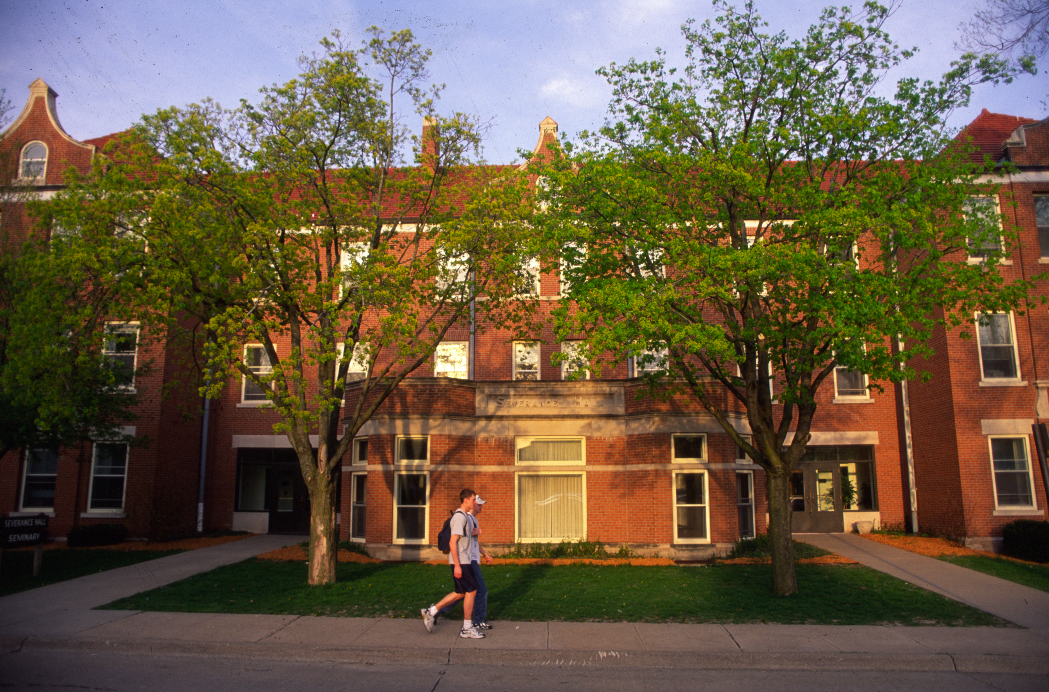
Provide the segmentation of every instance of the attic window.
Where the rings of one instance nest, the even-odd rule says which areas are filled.
[[[20,163],[20,178],[27,179],[32,179],[43,178],[46,166],[47,158],[47,148],[42,142],[32,142],[24,147],[22,151]]]

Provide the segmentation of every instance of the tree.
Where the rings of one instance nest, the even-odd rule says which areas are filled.
[[[352,439],[404,378],[428,362],[449,329],[505,323],[530,312],[530,302],[516,300],[524,261],[520,230],[529,213],[523,182],[511,170],[474,165],[482,128],[463,113],[441,118],[434,110],[438,87],[424,88],[428,55],[406,30],[387,35],[373,27],[371,40],[354,50],[344,47],[338,32],[322,42],[322,55],[303,58],[298,79],[261,89],[261,102],[227,110],[212,102],[150,114],[100,164],[91,178],[75,183],[56,204],[56,213],[78,227],[77,241],[87,248],[114,247],[112,272],[134,277],[142,320],[189,320],[202,364],[206,395],[215,396],[230,380],[240,382],[280,416],[275,430],[286,435],[298,458],[311,503],[309,584],[331,584],[336,578],[335,496],[338,473]],[[415,145],[417,166],[406,166],[401,156],[409,140],[398,105],[404,97],[427,124]]]
[[[1004,55],[1019,53],[1017,60],[1021,68],[1031,73],[1036,73],[1035,61],[1045,55],[1049,49],[1049,0],[988,0],[986,8],[977,12],[970,22],[962,25],[963,35],[962,45],[968,50],[979,51],[989,51]]]
[[[965,148],[946,138],[944,124],[950,110],[966,102],[973,81],[1002,75],[1001,63],[969,57],[938,83],[901,80],[893,99],[877,95],[889,71],[912,52],[899,49],[881,29],[889,10],[869,2],[860,13],[828,8],[800,40],[769,33],[750,3],[741,10],[719,3],[716,21],[683,26],[688,62],[680,75],[661,58],[600,69],[615,93],[605,127],[556,153],[540,171],[543,213],[537,216],[552,249],[561,251],[570,289],[558,313],[558,338],[584,338],[590,354],[609,353],[615,363],[634,355],[645,366],[662,365],[666,374],[646,374],[653,394],[686,391],[766,473],[775,594],[795,593],[789,479],[808,444],[819,389],[839,366],[867,374],[875,382],[895,382],[914,375],[907,362],[927,350],[925,341],[935,325],[967,325],[975,311],[996,312],[1022,304],[1027,284],[1007,284],[997,270],[999,229],[982,216],[962,213],[977,183],[981,166],[969,166]],[[971,244],[994,246],[980,265],[964,262]],[[751,438],[740,435],[733,423],[743,418],[750,426]]]

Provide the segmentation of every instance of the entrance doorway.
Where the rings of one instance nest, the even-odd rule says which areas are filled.
[[[840,469],[838,464],[824,464],[807,465],[793,472],[791,479],[792,529],[794,533],[820,533],[843,532],[844,528]]]
[[[238,453],[238,482],[236,507],[238,512],[256,512],[268,514],[268,533],[309,534],[310,501],[297,458],[292,449],[257,449],[241,448]]]

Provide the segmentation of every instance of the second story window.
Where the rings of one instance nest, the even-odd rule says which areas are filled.
[[[434,353],[433,373],[435,377],[441,377],[457,379],[469,379],[469,358],[467,342],[442,342],[437,347]]]
[[[47,148],[42,142],[31,142],[22,149],[19,171],[19,177],[26,180],[42,180],[46,171],[47,157]]]
[[[967,221],[979,223],[979,235],[971,236],[968,240],[969,258],[973,260],[981,260],[993,253],[999,253],[1002,249],[999,214],[996,198],[991,196],[972,196],[965,202],[964,211]]]
[[[540,379],[539,367],[540,351],[540,344],[533,342],[513,342],[513,380],[535,381]]]
[[[1041,258],[1049,258],[1049,195],[1036,195],[1034,198],[1034,206],[1040,246],[1040,254]]]
[[[134,324],[120,323],[107,324],[104,344],[102,353],[114,375],[115,386],[122,389],[134,389],[134,376],[136,367],[138,326]]]
[[[262,345],[247,345],[245,349],[245,363],[252,372],[260,376],[267,375],[272,372],[272,365],[268,354]],[[267,399],[265,390],[246,376],[244,375],[242,387],[242,403],[265,403]]]
[[[1019,377],[1018,360],[1015,344],[1012,315],[1008,313],[995,313],[997,314],[977,315],[978,328],[977,333],[980,355],[982,376],[984,380],[1005,379],[1015,379]]]

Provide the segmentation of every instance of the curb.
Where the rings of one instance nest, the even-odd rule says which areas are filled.
[[[991,655],[836,653],[717,653],[574,651],[464,648],[401,648],[321,647],[303,648],[252,643],[189,642],[177,640],[105,640],[73,638],[29,637],[20,640],[7,637],[0,639],[0,650],[8,655],[29,650],[75,650],[117,653],[261,659],[312,662],[325,661],[348,664],[486,665],[493,666],[578,668],[593,667],[631,669],[752,670],[948,672],[1036,675],[1049,675],[1049,660],[1038,657]]]

